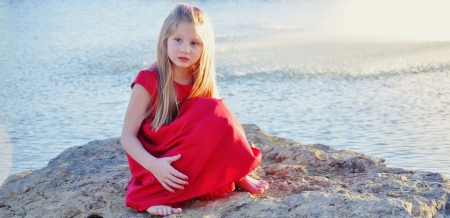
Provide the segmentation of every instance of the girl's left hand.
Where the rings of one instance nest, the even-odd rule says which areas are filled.
[[[155,177],[161,184],[164,188],[173,193],[174,192],[173,188],[184,189],[184,185],[187,185],[188,183],[186,180],[189,178],[171,166],[171,163],[176,161],[180,159],[181,155],[179,154],[175,156],[161,158],[157,158],[148,168],[150,172],[152,172]]]

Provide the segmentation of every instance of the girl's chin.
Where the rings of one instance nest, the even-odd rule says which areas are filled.
[[[191,69],[192,65],[182,62],[184,63],[172,63],[172,69],[184,70],[188,70],[192,69],[192,67]]]

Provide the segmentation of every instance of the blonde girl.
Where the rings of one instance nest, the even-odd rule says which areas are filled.
[[[149,69],[139,72],[132,85],[132,93],[125,117],[120,141],[127,154],[131,175],[126,195],[126,204],[140,212],[146,211],[153,215],[166,215],[183,212],[181,207],[194,198],[208,200],[224,196],[235,189],[235,185],[254,194],[261,194],[269,187],[265,181],[259,181],[247,176],[261,161],[261,153],[248,145],[243,129],[232,113],[218,97],[216,82],[214,59],[214,32],[208,17],[201,9],[185,4],[178,4],[165,20],[160,32],[157,49],[157,60]]]

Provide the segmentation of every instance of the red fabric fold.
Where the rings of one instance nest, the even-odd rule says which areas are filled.
[[[175,193],[168,192],[156,179],[151,172],[147,171],[127,154],[132,176],[126,194],[126,205],[141,212],[155,205],[168,205],[174,207],[181,207],[191,199],[198,197],[202,200],[208,200],[225,195],[234,190],[234,182],[244,177],[256,167],[261,162],[261,154],[258,150],[249,146],[242,126],[221,99],[197,97],[186,101],[182,104],[177,118],[171,124],[162,126],[156,133],[150,124],[151,118],[145,120],[138,135],[138,138],[146,150],[155,157],[166,157],[181,154],[181,159],[172,163],[173,167],[189,177],[189,184],[182,190],[176,189]],[[155,85],[157,81],[150,81],[157,78],[153,72],[141,72],[134,82],[142,85],[149,91],[154,87],[146,87],[143,83]],[[179,100],[184,100],[183,97],[187,97],[189,93],[179,93],[185,91],[188,87],[177,84]],[[154,97],[154,93],[149,93]]]

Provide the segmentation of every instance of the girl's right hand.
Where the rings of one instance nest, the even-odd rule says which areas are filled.
[[[149,169],[155,177],[161,184],[164,188],[173,193],[174,192],[173,188],[184,189],[184,185],[187,185],[188,183],[186,180],[189,178],[171,166],[171,163],[181,158],[181,154],[179,154],[175,156],[161,158],[157,158],[151,165]]]

